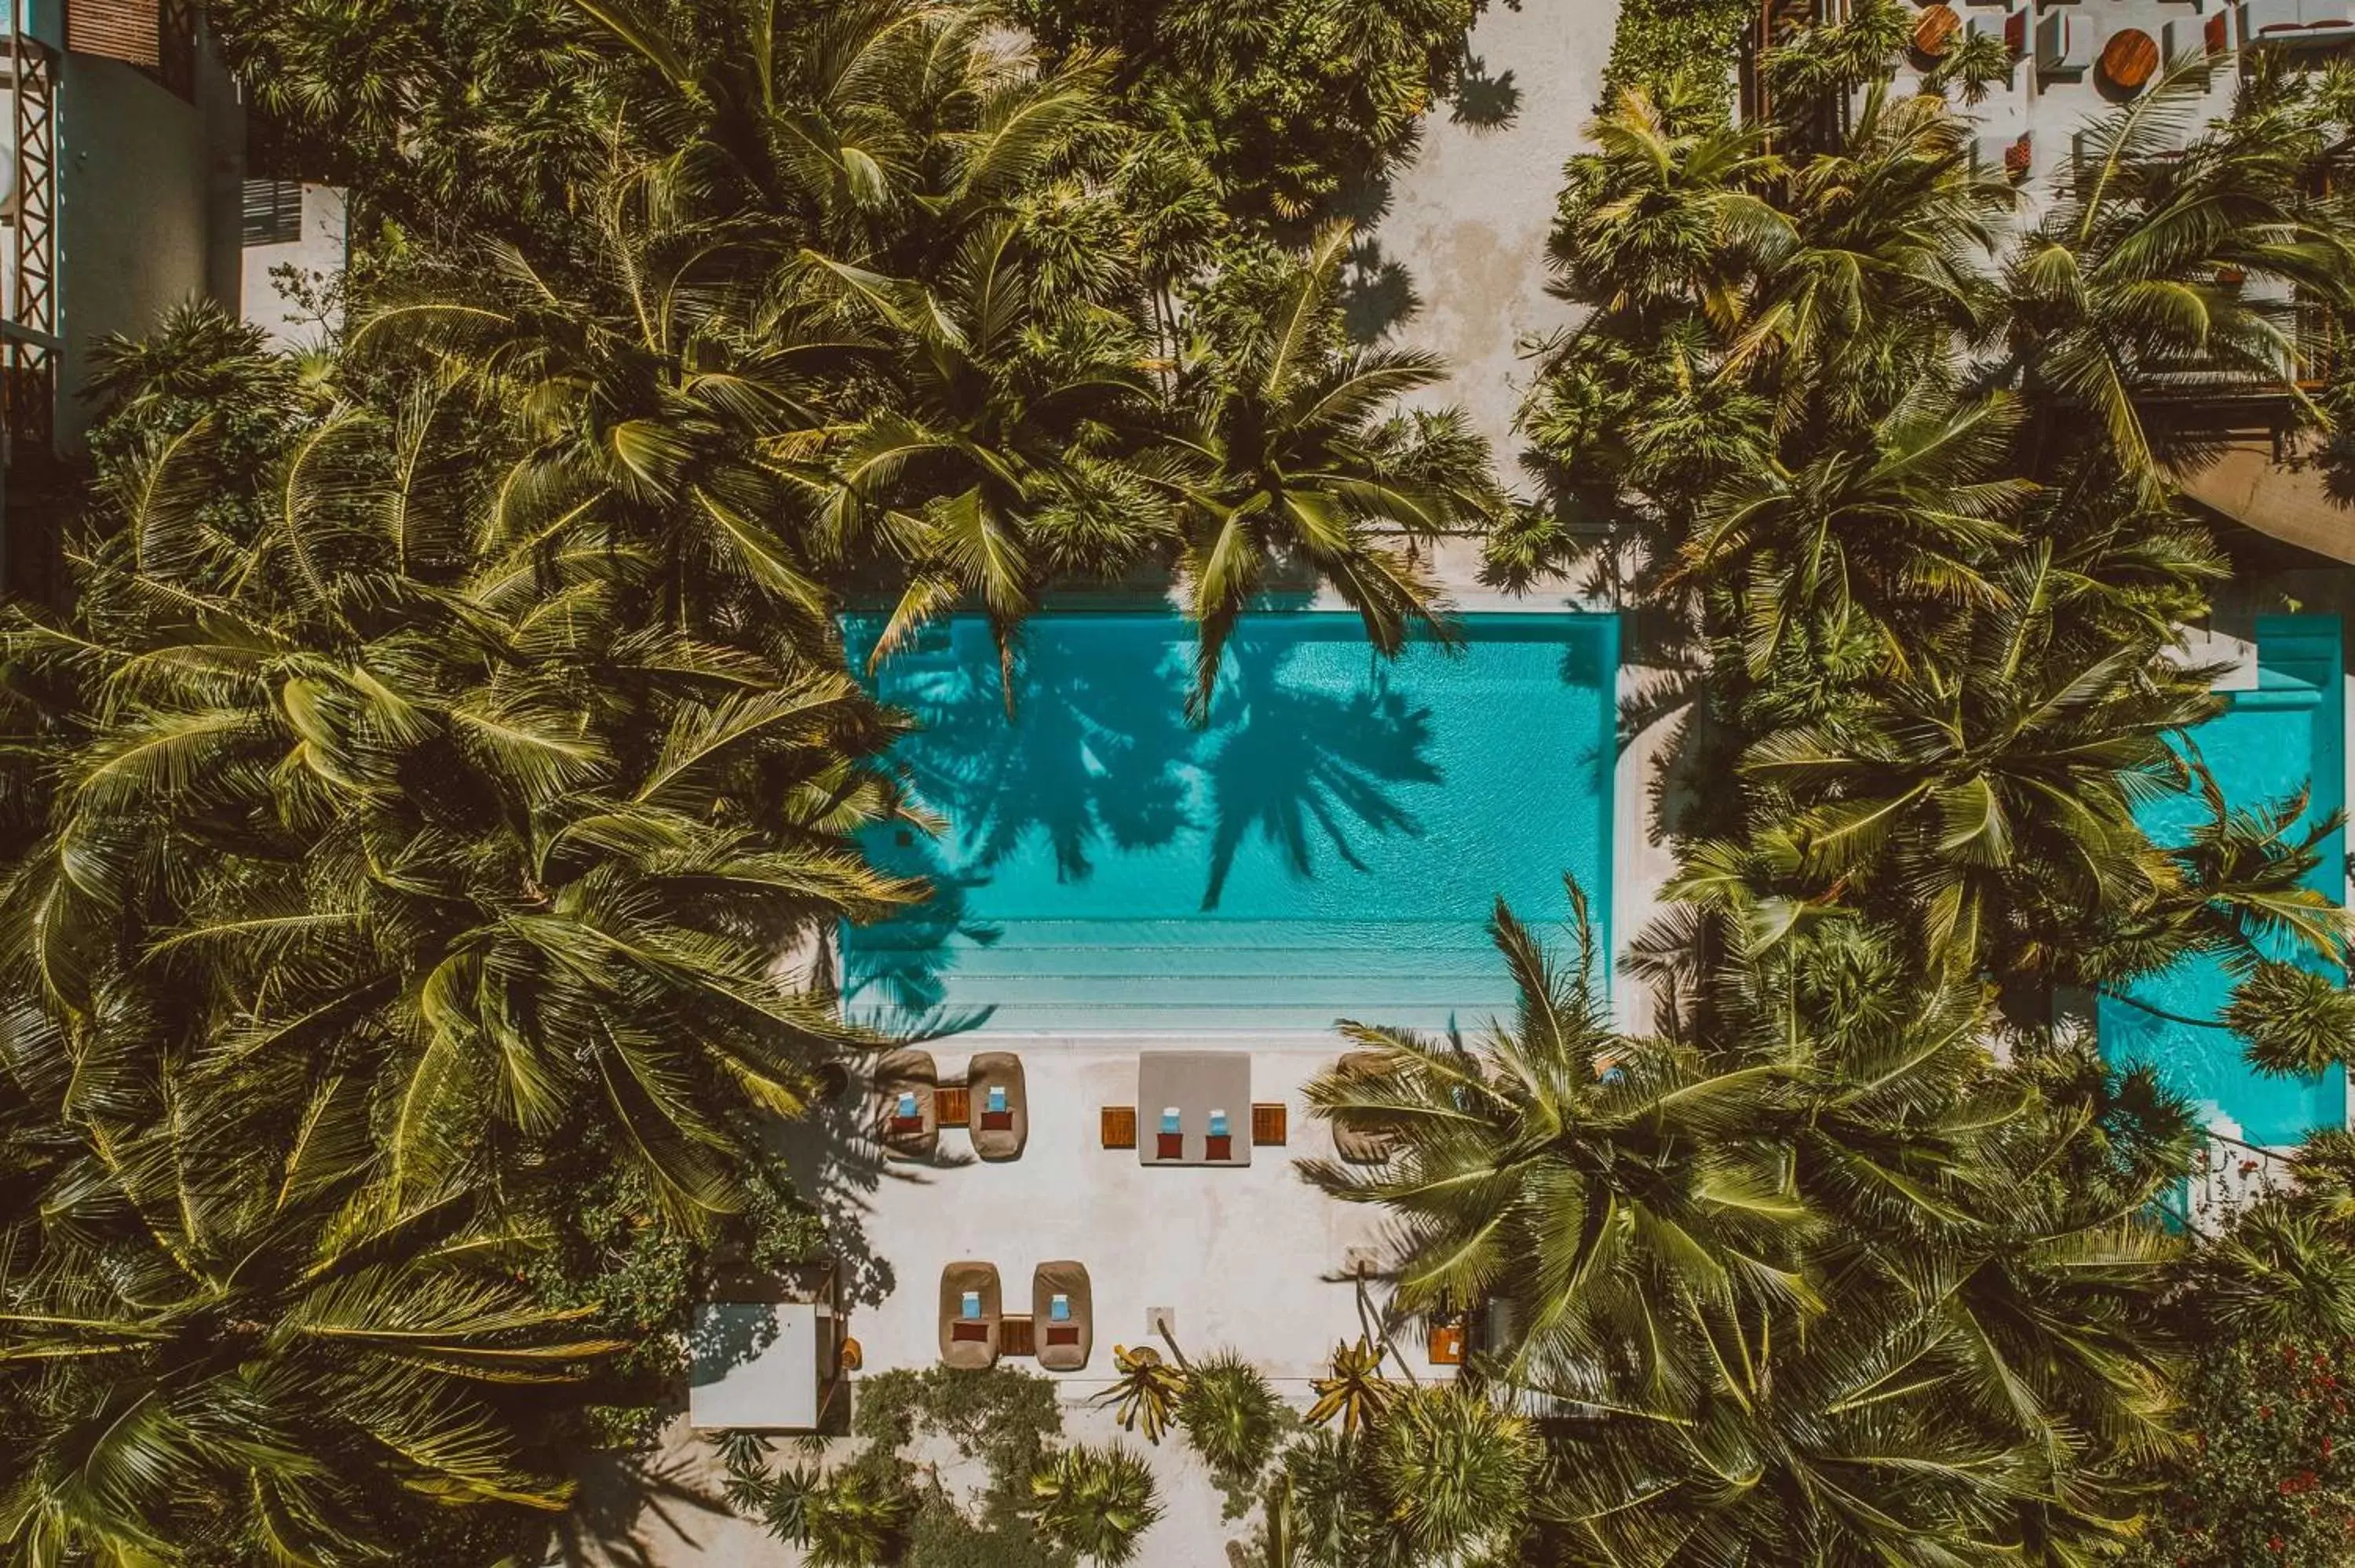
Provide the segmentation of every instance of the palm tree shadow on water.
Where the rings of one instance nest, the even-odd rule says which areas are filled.
[[[867,1017],[935,1036],[987,1022],[987,1011],[945,1013],[958,948],[998,943],[1006,929],[986,916],[986,885],[1012,859],[1048,848],[1057,883],[1086,883],[1111,859],[1197,840],[1204,863],[1203,910],[1218,908],[1238,859],[1255,840],[1270,843],[1295,878],[1315,876],[1321,849],[1362,873],[1359,843],[1366,834],[1420,836],[1423,826],[1400,799],[1400,787],[1437,785],[1431,709],[1411,701],[1369,649],[1369,676],[1359,683],[1312,684],[1295,674],[1293,656],[1315,629],[1282,620],[1245,625],[1231,649],[1209,726],[1197,731],[1183,717],[1188,652],[1167,634],[1147,638],[1084,626],[1078,617],[1035,632],[1026,649],[1011,717],[985,639],[970,627],[932,639],[887,673],[883,695],[918,722],[898,757],[914,793],[950,824],[939,837],[899,826],[869,841],[880,868],[927,882],[933,896],[881,926],[855,933],[845,946],[846,994]]]
[[[920,802],[946,818],[947,830],[937,838],[901,825],[870,838],[868,851],[879,868],[928,885],[932,897],[846,943],[846,994],[853,1002],[885,1012],[894,1031],[936,1034],[980,1027],[988,1013],[944,1014],[948,976],[959,941],[986,947],[1001,939],[1003,928],[972,912],[974,896],[1006,862],[1040,834],[1050,846],[1058,882],[1087,880],[1105,845],[1122,851],[1158,848],[1191,827],[1183,768],[1198,737],[1187,727],[1165,673],[1154,660],[1109,657],[1094,639],[1033,638],[1020,663],[1017,700],[1010,715],[994,660],[960,628],[925,641],[901,665],[887,670],[884,696],[914,718],[919,729],[900,746],[897,758]]]
[[[1398,799],[1397,786],[1440,784],[1443,774],[1428,756],[1432,741],[1432,710],[1411,704],[1382,667],[1357,690],[1346,693],[1289,683],[1284,679],[1288,637],[1239,638],[1213,709],[1204,775],[1212,816],[1202,910],[1218,909],[1238,854],[1253,833],[1276,849],[1295,878],[1314,877],[1319,840],[1348,866],[1361,873],[1368,870],[1352,839],[1359,832],[1421,837],[1423,825]]]

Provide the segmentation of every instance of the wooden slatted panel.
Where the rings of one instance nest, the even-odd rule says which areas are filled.
[[[1031,1357],[1036,1355],[1034,1322],[1030,1316],[1007,1314],[1000,1319],[1000,1354],[1009,1357]]]
[[[1136,1128],[1135,1107],[1103,1107],[1101,1112],[1101,1141],[1103,1148],[1108,1150],[1135,1149],[1136,1142]]]
[[[67,13],[69,50],[115,59],[151,70],[159,69],[162,60],[159,0],[74,0]]]
[[[248,246],[286,243],[300,239],[302,232],[303,186],[299,181],[248,178],[242,185],[242,241]]]
[[[1255,1103],[1252,1107],[1252,1143],[1260,1147],[1274,1147],[1285,1145],[1288,1140],[1288,1106],[1284,1103]]]

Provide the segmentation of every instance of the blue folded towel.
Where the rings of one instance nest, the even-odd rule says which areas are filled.
[[[1165,1134],[1176,1134],[1181,1130],[1180,1113],[1177,1107],[1167,1107],[1162,1112],[1160,1121],[1160,1131]]]
[[[1002,1086],[991,1086],[987,1091],[986,1107],[989,1112],[1004,1112],[1008,1108],[1007,1089]]]
[[[1222,1109],[1215,1109],[1210,1112],[1209,1121],[1209,1135],[1214,1137],[1224,1137],[1230,1135],[1230,1125],[1227,1112]]]
[[[901,1093],[899,1097],[897,1114],[902,1118],[912,1118],[919,1115],[917,1097],[911,1091]]]
[[[1069,1321],[1071,1317],[1069,1296],[1060,1292],[1050,1295],[1050,1321],[1060,1322]]]
[[[967,1319],[978,1319],[982,1316],[981,1295],[977,1290],[966,1290],[961,1296],[960,1316]]]

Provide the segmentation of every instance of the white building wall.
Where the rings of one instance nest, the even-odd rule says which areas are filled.
[[[286,269],[311,290],[320,291],[343,272],[347,258],[346,206],[344,192],[329,185],[304,185],[300,237],[290,242],[245,246],[242,255],[241,307],[244,319],[267,332],[272,347],[294,353],[320,346],[324,337],[340,324],[340,310],[331,307],[324,320],[305,310],[288,295]]]

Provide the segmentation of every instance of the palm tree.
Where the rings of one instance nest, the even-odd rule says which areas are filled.
[[[1802,28],[1787,42],[1769,52],[1760,63],[1776,105],[1778,120],[1795,128],[1819,118],[1822,110],[1846,111],[1846,100],[1862,86],[1884,82],[1910,37],[1913,18],[1891,0],[1858,0],[1838,18]]]
[[[1206,718],[1223,649],[1241,614],[1284,567],[1297,567],[1329,587],[1360,617],[1369,641],[1385,654],[1399,651],[1412,623],[1444,637],[1444,607],[1438,588],[1408,547],[1452,531],[1475,530],[1501,510],[1483,443],[1464,440],[1458,428],[1381,413],[1394,399],[1437,381],[1443,367],[1428,355],[1401,351],[1357,352],[1335,348],[1335,295],[1350,231],[1329,227],[1277,287],[1267,328],[1181,362],[1175,394],[1177,424],[1160,482],[1179,500],[1187,610],[1198,628],[1199,647],[1191,710]]]
[[[1316,1397],[1305,1419],[1311,1425],[1334,1423],[1346,1442],[1377,1425],[1398,1393],[1398,1388],[1380,1373],[1386,1349],[1367,1336],[1354,1343],[1337,1344],[1327,1377],[1316,1380],[1312,1385]]]
[[[1142,1457],[1124,1448],[1075,1446],[1054,1453],[1031,1480],[1033,1502],[1028,1513],[1044,1539],[1103,1568],[1116,1568],[1135,1557],[1139,1539],[1161,1516],[1151,1469]]]
[[[1324,582],[1359,612],[1377,647],[1397,652],[1412,622],[1441,629],[1439,596],[1406,541],[1480,528],[1504,510],[1484,443],[1451,415],[1391,413],[1396,399],[1438,379],[1435,361],[1339,348],[1338,272],[1348,236],[1336,228],[1261,289],[1239,268],[1241,304],[1165,322],[1160,225],[1132,187],[1103,60],[1078,55],[1030,72],[1010,69],[984,8],[917,0],[841,7],[810,29],[781,29],[771,7],[727,13],[708,37],[670,33],[616,0],[586,0],[583,9],[662,84],[646,117],[662,133],[625,147],[592,200],[586,295],[512,250],[490,256],[494,284],[417,299],[380,316],[386,334],[413,330],[501,399],[537,413],[530,471],[595,493],[678,573],[715,567],[768,589],[779,615],[822,620],[821,588],[883,589],[895,603],[876,658],[940,615],[975,608],[991,620],[1010,694],[1019,626],[1054,583],[1179,568],[1201,636],[1199,718],[1235,619],[1286,570]]]
[[[2295,391],[2298,377],[2294,316],[2299,306],[2345,307],[2355,260],[2339,223],[2307,196],[2319,132],[2293,107],[2258,103],[2254,111],[2208,134],[2191,136],[2210,78],[2205,60],[2188,58],[2143,96],[2088,128],[2074,181],[2009,265],[2009,349],[2026,394],[2040,406],[2081,410],[2101,434],[2104,459],[2148,496],[2158,494],[2173,455],[2146,418],[2146,401],[2189,374]]]
[[[79,1029],[116,1028],[121,999],[152,1009],[215,1066],[262,1056],[324,1055],[378,1079],[392,1192],[428,1192],[470,1170],[490,1175],[585,1118],[602,1123],[683,1218],[734,1206],[724,1170],[752,1114],[797,1110],[819,1064],[868,1040],[778,968],[775,955],[842,918],[876,916],[912,891],[867,868],[847,835],[891,805],[871,758],[895,732],[848,678],[760,630],[731,644],[625,614],[641,556],[559,497],[549,517],[491,472],[453,471],[439,443],[453,438],[443,412],[427,407],[389,422],[346,404],[308,427],[259,487],[281,499],[250,539],[218,535],[171,471],[217,438],[197,428],[138,466],[122,530],[96,542],[80,627],[21,617],[6,635],[13,655],[101,697],[50,732],[51,824],[0,892],[12,969]],[[492,508],[481,554],[460,543],[472,504]],[[133,612],[164,595],[169,616]]]
[[[877,1568],[894,1560],[910,1512],[911,1501],[894,1480],[875,1469],[854,1464],[835,1471],[805,1491],[799,1499],[801,1532],[797,1540],[805,1547],[811,1568]]]
[[[375,1181],[369,1081],[348,1070],[196,1073],[176,1063],[158,1117],[138,1124],[120,1119],[157,1066],[116,1058],[111,1091],[94,1102],[72,1088],[73,1058],[54,1025],[20,1002],[10,1016],[8,1148],[39,1154],[36,1171],[13,1170],[0,1248],[0,1383],[13,1446],[0,1510],[7,1537],[27,1562],[151,1560],[205,1551],[240,1560],[340,1561],[416,1533],[425,1514],[453,1506],[560,1510],[570,1490],[527,1454],[535,1386],[570,1381],[621,1343],[578,1337],[569,1313],[536,1304],[513,1266],[532,1245],[469,1194],[446,1188],[392,1195]],[[253,1133],[251,1101],[276,1098],[286,1077],[309,1082],[297,1140],[285,1150]],[[92,1113],[81,1129],[59,1116],[60,1103]]]
[[[1306,1559],[1298,1526],[1295,1504],[1296,1488],[1289,1469],[1280,1471],[1266,1491],[1259,1539],[1255,1542],[1252,1568],[1301,1568]]]
[[[1306,1178],[1342,1201],[1384,1205],[1401,1236],[1396,1305],[1403,1311],[1469,1310],[1494,1299],[1513,1302],[1519,1320],[1499,1377],[1608,1405],[1621,1372],[1636,1387],[1676,1385],[1700,1374],[1688,1359],[1709,1351],[1689,1334],[1689,1314],[1733,1309],[1765,1283],[1756,1260],[1779,1255],[1801,1210],[1785,1192],[1775,1160],[1718,1134],[1755,1122],[1780,1070],[1767,1064],[1715,1065],[1668,1041],[1625,1041],[1607,1031],[1582,894],[1570,890],[1580,946],[1576,962],[1559,969],[1534,935],[1500,904],[1491,922],[1495,942],[1520,992],[1518,1017],[1496,1022],[1478,1045],[1349,1022],[1342,1032],[1387,1058],[1380,1074],[1328,1074],[1307,1087],[1316,1113],[1386,1134],[1395,1151],[1380,1169],[1304,1161]]]
[[[1140,1431],[1148,1442],[1156,1445],[1176,1418],[1188,1383],[1185,1369],[1164,1361],[1158,1352],[1150,1347],[1114,1347],[1116,1379],[1097,1399],[1097,1403],[1112,1404],[1123,1430]]]
[[[1905,670],[1924,625],[1950,615],[1955,604],[1988,604],[1997,593],[1983,573],[1991,552],[2018,540],[2010,522],[2033,488],[1999,471],[2020,419],[2017,404],[1998,398],[1931,417],[1902,408],[1872,431],[1870,445],[1833,448],[1794,472],[1771,462],[1717,489],[1663,588],[1739,584],[1742,655],[1753,680],[1768,678],[1799,637],[1834,646],[1854,634],[1871,642],[1887,668]]]
[[[1864,429],[1890,418],[1885,409],[1912,408],[1919,420],[1923,392],[1957,385],[1954,339],[1982,334],[1998,302],[1984,272],[2016,196],[1996,174],[1975,168],[1968,125],[1933,98],[1874,88],[1864,95],[1848,132],[1837,143],[1791,164],[1775,197],[1783,220],[1762,229],[1743,303],[1719,324],[1730,336],[1720,376],[1755,378],[1776,392],[1778,429],[1831,433]],[[1900,8],[1882,3],[1871,9],[1911,27]]]
[[[1255,1483],[1290,1420],[1290,1414],[1260,1372],[1232,1352],[1220,1352],[1188,1368],[1175,1418],[1191,1444],[1222,1481],[1239,1488]]]
[[[1284,1452],[1281,1475],[1268,1497],[1266,1531],[1273,1558],[1280,1509],[1284,1537],[1300,1562],[1319,1568],[1405,1568],[1409,1562],[1398,1549],[1395,1537],[1387,1529],[1387,1509],[1373,1479],[1369,1444],[1345,1440],[1329,1427],[1318,1427]]]
[[[1391,1524],[1413,1562],[1440,1568],[1509,1560],[1529,1514],[1540,1467],[1540,1450],[1532,1424],[1498,1407],[1482,1393],[1461,1383],[1409,1390],[1391,1405],[1375,1430],[1371,1467],[1390,1507]]]
[[[2171,882],[2170,867],[2135,819],[2133,803],[2184,778],[2167,736],[2210,715],[2217,704],[2202,686],[2142,649],[2072,645],[2065,601],[2072,589],[2040,546],[1997,576],[2001,599],[1970,622],[1966,632],[1845,719],[1796,725],[1755,740],[1742,768],[1778,802],[1760,850],[1804,891],[1838,885],[1913,923],[1927,951],[1942,964],[1967,968],[1998,952],[2031,966],[2056,961],[2088,920],[2136,914]],[[1712,870],[1682,884],[1700,901],[1714,902],[1724,885]]]

